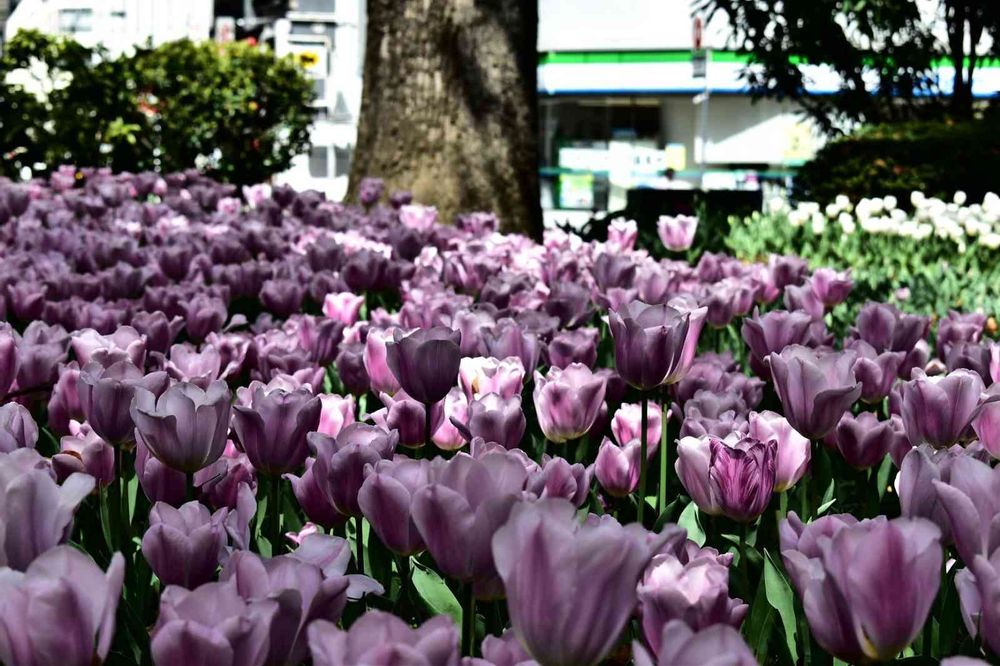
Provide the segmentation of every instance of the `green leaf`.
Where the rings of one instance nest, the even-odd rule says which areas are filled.
[[[817,510],[816,515],[819,516],[823,515],[836,501],[836,498],[833,498],[828,501],[824,502]]]
[[[697,505],[692,501],[682,512],[678,521],[678,525],[686,529],[688,538],[695,542],[699,546],[703,546],[706,540],[706,535],[699,521],[698,510]]]
[[[888,480],[894,465],[891,456],[886,456],[878,470],[877,479],[878,496],[881,501],[888,487]]]
[[[775,614],[774,609],[767,603],[765,585],[759,585],[754,600],[751,605],[749,615],[743,626],[743,632],[748,644],[753,651],[759,663],[766,662],[769,640]]]
[[[435,571],[426,567],[415,559],[412,559],[412,585],[432,613],[440,615],[445,614],[451,616],[458,625],[462,625],[462,609],[459,602],[440,575]]]
[[[768,603],[777,611],[782,622],[786,640],[786,645],[793,663],[798,661],[796,637],[796,619],[793,593],[786,579],[768,551],[764,548],[764,580],[765,592]]]

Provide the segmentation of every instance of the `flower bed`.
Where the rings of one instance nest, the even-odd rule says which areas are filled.
[[[237,190],[193,174],[123,175],[62,169],[48,183],[0,184],[1,302],[6,320],[0,339],[0,661],[11,664],[523,664],[831,663],[1000,653],[995,516],[1000,515],[992,458],[1000,455],[1000,349],[984,338],[985,316],[952,313],[937,322],[876,302],[861,304],[848,333],[838,339],[829,329],[831,309],[854,299],[850,275],[779,255],[757,264],[706,253],[695,263],[652,259],[636,242],[635,224],[616,222],[603,243],[551,231],[542,242],[497,233],[495,216],[474,212],[447,226],[403,192],[385,198],[378,180],[362,185],[360,206],[333,205],[314,193],[261,186]],[[665,218],[658,231],[673,252],[690,246],[695,222]]]

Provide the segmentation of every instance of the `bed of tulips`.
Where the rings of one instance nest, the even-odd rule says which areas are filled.
[[[149,664],[162,666],[357,665],[541,666],[867,663],[904,658],[968,665],[1000,656],[1000,475],[992,464],[1000,449],[1000,347],[989,343],[984,315],[952,313],[936,322],[879,302],[865,302],[845,335],[830,331],[830,310],[852,297],[850,274],[777,255],[758,265],[707,253],[695,262],[653,259],[636,245],[636,225],[617,221],[603,243],[549,231],[542,243],[498,233],[494,216],[476,212],[445,226],[403,192],[385,198],[379,181],[365,181],[359,206],[333,205],[315,193],[260,186],[239,191],[192,174],[127,175],[63,168],[48,182],[0,183],[0,450],[0,662],[14,666]],[[658,229],[665,245],[676,252],[690,247],[696,220],[663,218]]]

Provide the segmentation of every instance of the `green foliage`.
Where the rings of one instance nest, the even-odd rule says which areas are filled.
[[[837,195],[844,194],[854,201],[863,197],[894,195],[902,202],[907,202],[912,191],[922,191],[928,196],[950,199],[958,191],[965,191],[971,200],[980,201],[985,194],[997,188],[996,174],[1000,169],[1000,138],[993,122],[984,120],[964,123],[938,122],[916,122],[866,127],[849,136],[830,142],[819,151],[813,160],[802,167],[796,179],[797,198],[829,204]]]
[[[113,58],[100,48],[88,48],[70,39],[21,30],[8,44],[0,64],[0,105],[9,110],[0,121],[0,153],[5,156],[0,172],[9,176],[42,163],[49,169],[63,162],[84,166],[108,166],[119,171],[158,170],[167,172],[196,167],[219,179],[239,183],[259,182],[288,167],[293,157],[307,149],[312,84],[291,58],[277,59],[270,51],[241,42],[223,45],[183,40]]]
[[[743,219],[733,218],[726,242],[736,257],[748,260],[764,258],[771,254],[796,254],[807,260],[811,266],[849,267],[856,284],[851,299],[853,309],[833,313],[849,321],[853,320],[854,310],[868,300],[891,301],[905,311],[943,315],[950,309],[981,311],[991,315],[1000,314],[1000,294],[995,287],[1000,281],[1000,264],[997,250],[973,243],[963,250],[954,241],[934,236],[919,240],[895,235],[866,233],[859,229],[851,234],[843,233],[838,225],[830,224],[820,233],[815,233],[808,224],[796,226],[790,223],[785,213],[757,214]],[[907,290],[902,297],[898,290]]]
[[[749,54],[751,66],[744,71],[744,78],[758,96],[795,100],[826,133],[836,134],[856,123],[881,123],[946,114],[970,118],[973,109],[972,86],[975,70],[990,51],[997,54],[1000,31],[1000,3],[971,0],[939,0],[924,8],[912,0],[696,0],[697,10],[725,16],[733,32],[735,46]],[[807,65],[823,65],[837,74],[841,83],[833,95],[810,95],[805,88],[810,76]],[[958,74],[952,91],[940,91],[934,67],[942,64],[957,65]]]

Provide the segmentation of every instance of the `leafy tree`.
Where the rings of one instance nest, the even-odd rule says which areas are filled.
[[[696,10],[725,15],[732,29],[736,46],[751,57],[744,76],[756,96],[796,100],[826,133],[836,134],[856,123],[883,123],[949,114],[957,119],[973,116],[972,80],[976,69],[992,49],[995,55],[1000,49],[1000,2],[976,0],[942,0],[922,5],[912,0],[693,0]],[[808,95],[809,64],[830,67],[841,79],[840,89],[833,95]],[[956,80],[951,96],[943,94],[934,66],[943,59],[956,66]]]
[[[0,115],[0,153],[5,156],[0,172],[14,176],[24,167],[72,163],[82,166],[104,166],[131,171],[151,169],[171,171],[197,167],[218,178],[239,183],[259,182],[288,167],[292,158],[307,149],[312,84],[291,59],[276,59],[269,51],[243,43],[222,45],[179,41],[113,58],[100,48],[85,47],[72,40],[22,30],[8,44],[0,63],[0,101],[8,111]]]

